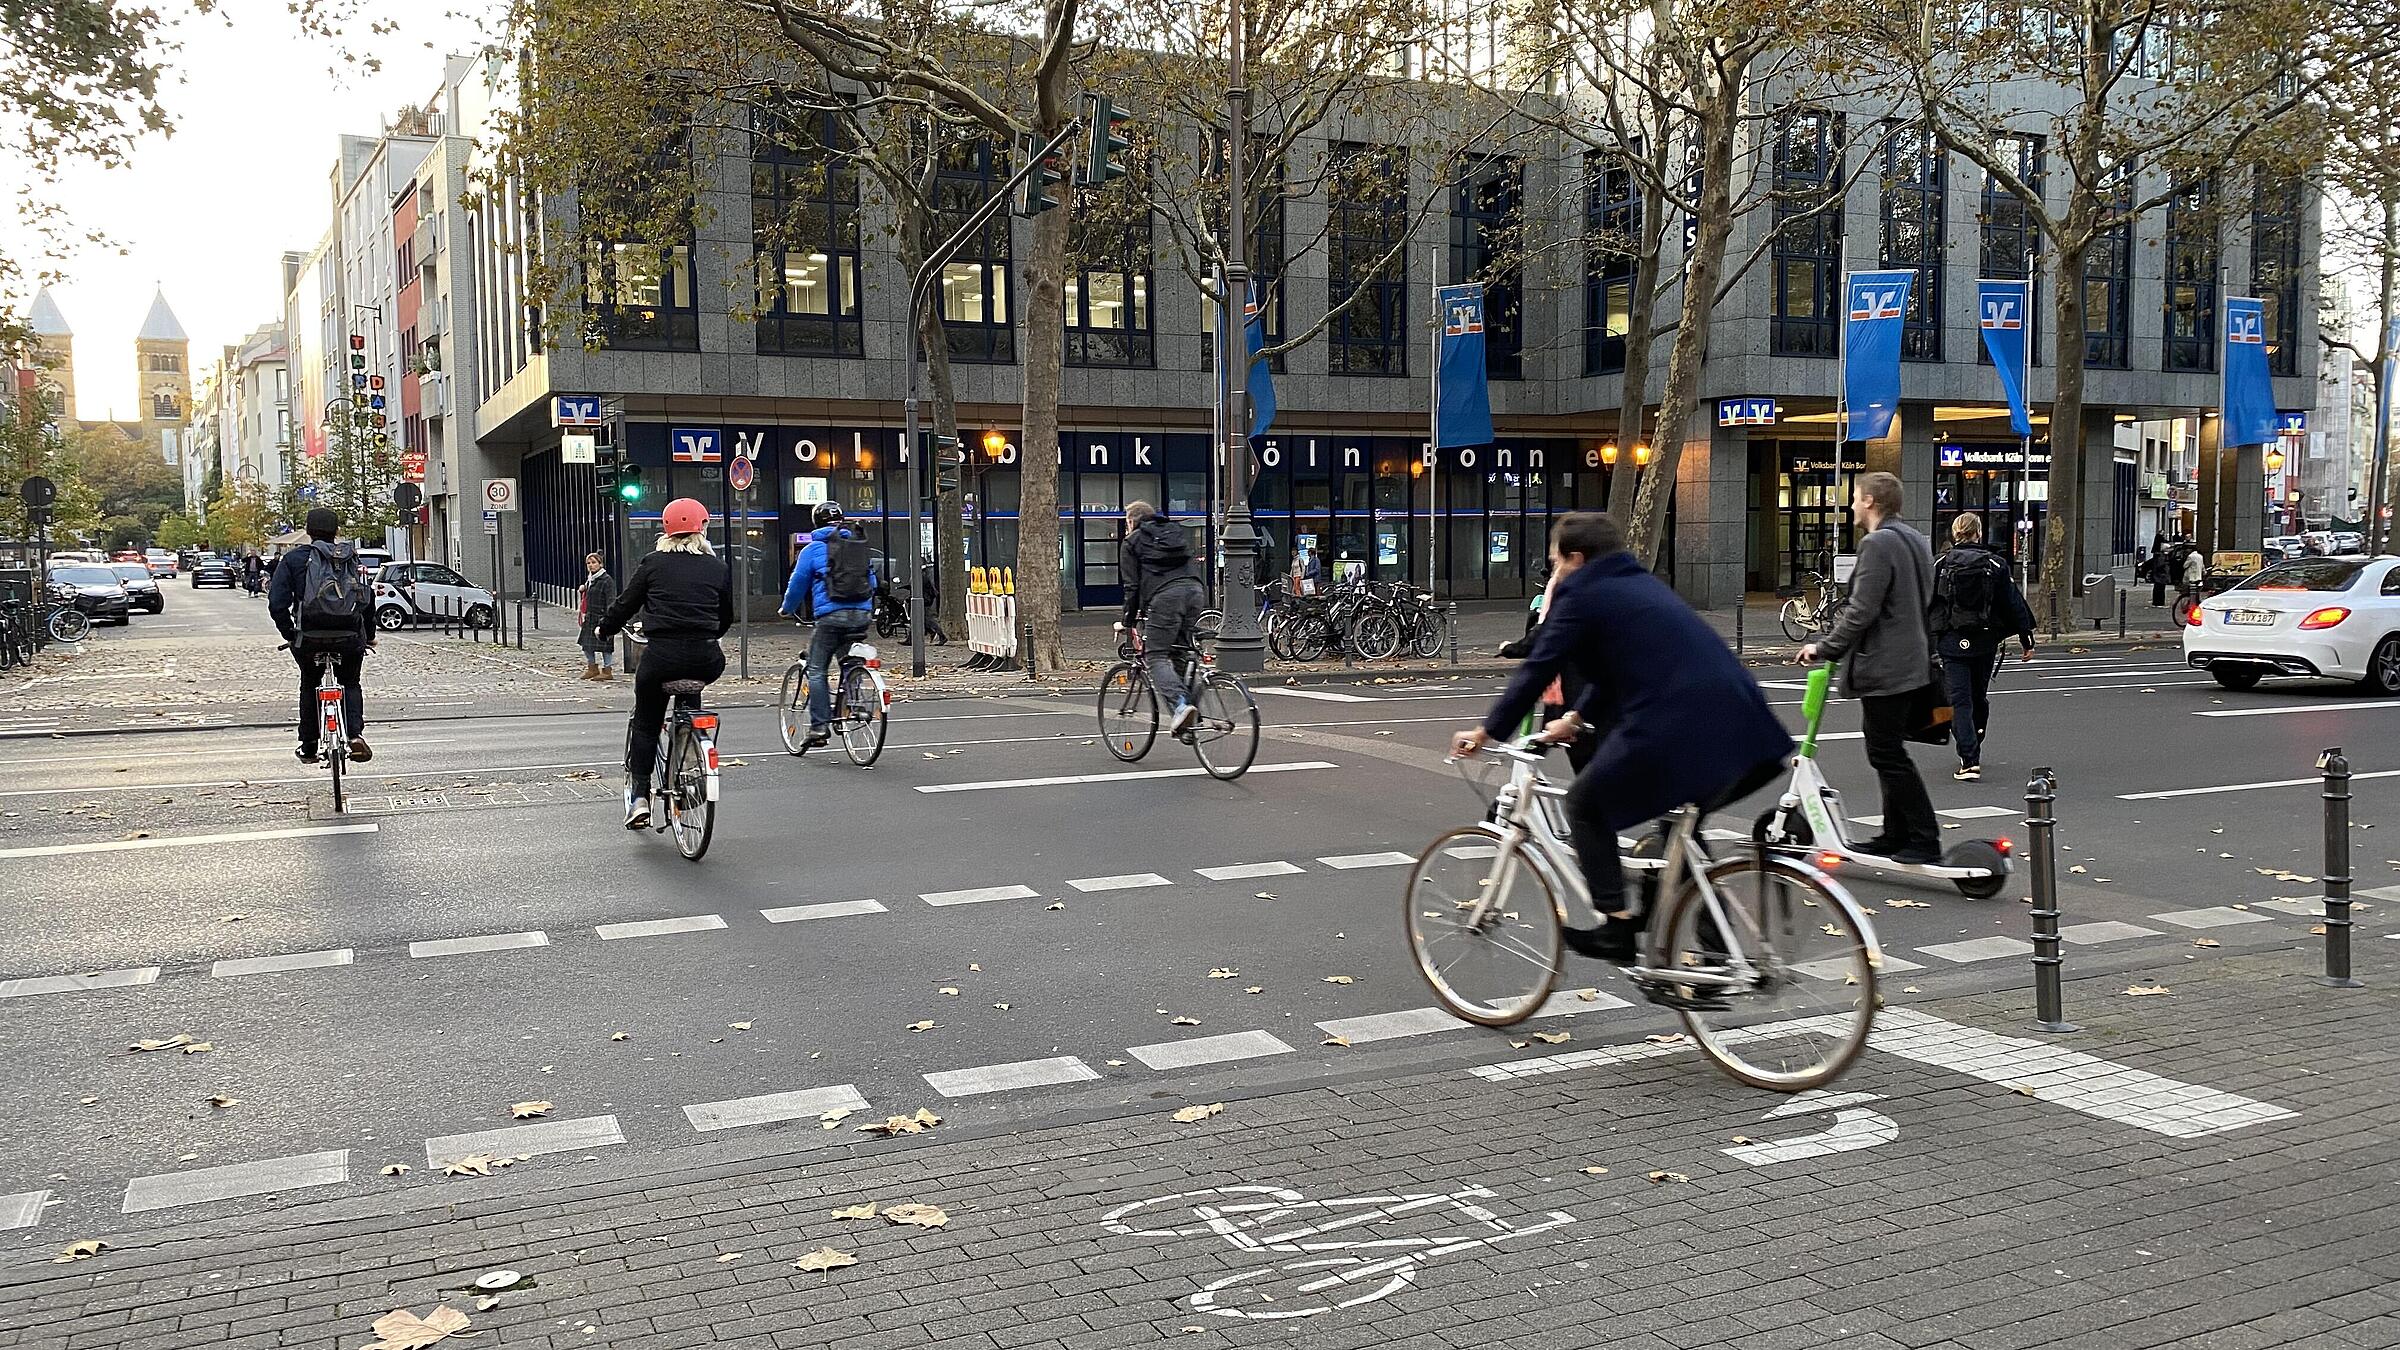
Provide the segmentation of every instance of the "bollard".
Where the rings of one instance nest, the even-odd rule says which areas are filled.
[[[2037,1005],[2036,1029],[2048,1033],[2071,1033],[2082,1028],[2064,1020],[2061,981],[2062,951],[2057,893],[2055,846],[2056,777],[2050,768],[2040,766],[2030,776],[2026,793],[2033,913],[2033,959]]]
[[[1746,596],[1737,599],[1735,611],[1735,650],[1738,657],[1744,653],[1745,634]]]
[[[2117,594],[2117,635],[2121,640],[2126,637],[2127,629],[2127,597],[2125,592],[2121,590]]]
[[[2364,987],[2351,974],[2351,883],[2349,838],[2350,766],[2340,747],[2325,750],[2317,762],[2323,778],[2324,822],[2324,984],[2337,988]]]
[[[1022,626],[1021,645],[1025,672],[1029,680],[1038,679],[1037,661],[1035,653],[1034,626],[1029,613]]]
[[[1445,602],[1444,609],[1447,624],[1448,648],[1448,663],[1454,667],[1460,664],[1458,607],[1456,602]]]

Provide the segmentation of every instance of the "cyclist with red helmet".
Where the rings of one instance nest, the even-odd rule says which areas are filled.
[[[654,552],[643,557],[601,624],[599,635],[604,643],[637,617],[642,621],[647,644],[635,676],[635,697],[627,738],[626,828],[647,828],[651,816],[647,793],[667,704],[666,682],[684,680],[714,681],[723,674],[726,662],[719,640],[734,624],[734,602],[727,565],[717,558],[706,537],[708,510],[698,501],[684,497],[667,504],[662,514],[662,535]]]

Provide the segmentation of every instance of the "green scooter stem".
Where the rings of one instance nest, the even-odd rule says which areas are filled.
[[[1798,752],[1802,757],[1814,759],[1822,715],[1837,663],[1829,662],[1809,672],[1803,703],[1803,713],[1806,724],[1806,733]]]

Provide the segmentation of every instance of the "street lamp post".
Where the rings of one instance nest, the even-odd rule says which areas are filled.
[[[1220,333],[1225,335],[1225,377],[1221,382],[1222,431],[1228,496],[1220,542],[1224,581],[1221,627],[1216,647],[1218,666],[1232,673],[1257,673],[1264,669],[1265,645],[1258,623],[1257,581],[1258,539],[1250,507],[1251,484],[1247,314],[1250,287],[1245,212],[1244,162],[1247,145],[1247,105],[1244,0],[1230,0],[1228,112],[1226,163],[1226,266]]]

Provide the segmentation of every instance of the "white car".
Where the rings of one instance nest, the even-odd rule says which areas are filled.
[[[2187,664],[2207,670],[2225,689],[2247,690],[2267,676],[2318,677],[2354,681],[2367,691],[2385,695],[2400,694],[2400,559],[2388,555],[2374,558],[2303,557],[2276,563],[2195,607],[2182,636]]]
[[[147,568],[152,577],[174,578],[179,574],[180,566],[178,557],[173,551],[157,548],[150,548],[145,555]]]
[[[496,612],[494,597],[488,591],[470,584],[453,569],[435,562],[386,562],[374,574],[373,584],[376,626],[382,631],[394,631],[414,623],[462,621],[475,628],[491,626]]]

